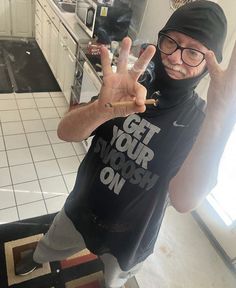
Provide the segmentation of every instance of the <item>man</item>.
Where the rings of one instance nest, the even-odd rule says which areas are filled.
[[[103,74],[103,84],[98,99],[69,112],[61,121],[58,128],[59,137],[67,141],[80,141],[94,134],[91,147],[80,166],[74,188],[70,194],[61,212],[56,216],[50,229],[40,242],[32,256],[16,267],[16,274],[24,274],[34,269],[38,263],[63,259],[86,247],[101,258],[104,264],[106,287],[122,287],[127,280],[138,271],[143,261],[152,253],[168,200],[179,212],[184,213],[194,209],[210,191],[216,182],[219,161],[235,121],[236,94],[232,93],[236,90],[236,47],[227,71],[222,71],[217,62],[221,62],[223,45],[226,33],[226,20],[222,9],[215,3],[208,1],[198,1],[187,4],[175,11],[159,34],[157,50],[151,45],[144,51],[131,70],[127,71],[127,59],[131,45],[130,38],[125,38],[122,42],[116,74],[112,72],[107,49],[103,47],[101,51]],[[207,71],[211,74],[211,81],[208,93],[206,110],[204,101],[200,99],[194,90]],[[145,83],[146,88],[138,82],[150,60],[155,64],[155,79],[149,84]],[[158,97],[158,106],[145,106],[146,93],[148,98]],[[133,101],[126,105],[112,105],[114,102]],[[109,102],[111,107],[106,107]]]

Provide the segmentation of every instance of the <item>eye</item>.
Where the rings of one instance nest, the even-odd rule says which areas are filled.
[[[192,59],[198,59],[202,58],[202,54],[199,52],[195,50],[191,49],[185,49],[185,51],[186,55]]]
[[[167,37],[165,39],[165,44],[169,46],[175,46],[176,45],[174,41],[171,39]]]

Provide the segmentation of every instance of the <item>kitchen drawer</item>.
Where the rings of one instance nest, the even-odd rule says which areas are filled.
[[[60,22],[60,26],[59,30],[60,36],[63,40],[63,41],[67,47],[71,52],[74,55],[76,55],[77,47],[77,43],[70,34],[62,23],[63,22]]]
[[[39,30],[37,31],[41,34],[39,35],[42,35],[42,25],[40,19],[37,15],[36,13],[35,20],[35,30]]]
[[[40,18],[38,19],[42,19],[42,8],[38,1],[36,1],[35,10],[35,14]]]
[[[43,8],[44,3],[46,0],[37,0],[37,1]]]
[[[56,14],[50,6],[48,10],[49,14],[49,17],[50,19],[56,27],[58,31],[59,28],[60,20],[58,16]]]
[[[35,31],[35,38],[40,48],[42,48],[42,41],[41,32],[40,34],[39,29],[36,28]]]
[[[50,14],[50,10],[51,8],[47,1],[48,0],[44,0],[42,3],[43,5],[42,6],[45,11],[48,15]]]

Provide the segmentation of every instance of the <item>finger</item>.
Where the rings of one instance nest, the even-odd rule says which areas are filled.
[[[132,77],[136,82],[142,73],[143,74],[154,55],[156,50],[154,46],[155,45],[149,45],[141,55],[137,61],[136,61],[134,65],[130,71],[130,73]]]
[[[112,73],[111,62],[109,58],[109,53],[107,48],[105,47],[101,47],[100,51],[101,55],[101,60],[103,75],[104,77]]]
[[[120,49],[118,61],[117,66],[117,72],[119,73],[123,73],[127,71],[128,58],[130,51],[131,45],[132,43],[130,38],[129,37],[125,37],[122,41],[121,45],[121,49]]]
[[[134,86],[135,96],[135,101],[136,105],[140,106],[145,105],[145,103],[147,91],[145,87],[139,83],[136,83],[135,88]]]
[[[213,51],[207,51],[205,55],[205,57],[207,68],[209,72],[211,78],[217,78],[222,71],[219,64],[218,64],[217,60]]]
[[[145,103],[147,91],[146,88],[138,83],[138,85],[137,85],[135,90],[136,98],[135,97],[136,111],[134,112],[140,112],[140,113],[145,111],[146,110],[146,106]]]

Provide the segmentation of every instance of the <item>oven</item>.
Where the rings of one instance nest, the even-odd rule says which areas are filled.
[[[98,74],[100,73],[95,70],[95,69],[81,47],[80,46],[77,53],[76,62],[76,66],[74,79],[74,83],[72,87],[71,104],[74,105],[72,104],[86,103],[90,101],[92,97],[97,95],[100,91],[102,84],[102,80],[100,76]]]

